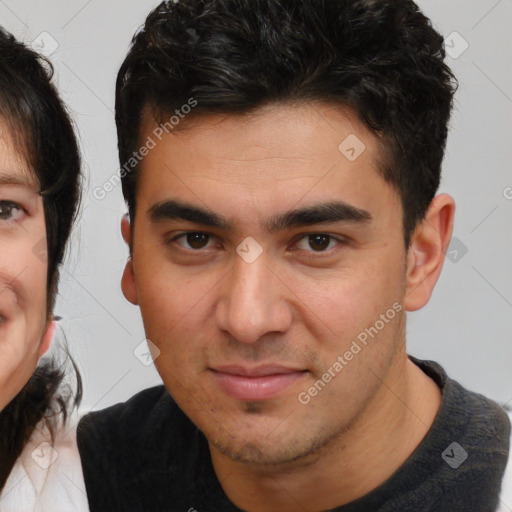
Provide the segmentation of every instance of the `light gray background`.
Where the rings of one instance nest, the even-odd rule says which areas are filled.
[[[512,53],[510,31],[512,24],[512,0],[424,0],[418,3],[444,36],[455,58],[447,59],[460,82],[449,138],[441,190],[454,196],[458,205],[454,235],[461,242],[451,248],[453,262],[448,259],[431,301],[423,310],[409,315],[407,334],[410,354],[440,362],[450,374],[464,385],[504,403],[512,401],[512,148]],[[115,77],[133,34],[157,2],[145,0],[73,1],[0,0],[0,24],[26,42],[33,42],[48,53],[58,44],[50,57],[56,68],[56,82],[76,121],[80,134],[84,160],[85,188],[81,217],[73,236],[71,250],[63,270],[56,313],[62,316],[61,329],[81,370],[85,384],[84,409],[98,409],[128,398],[136,391],[161,382],[153,366],[145,366],[134,356],[134,351],[145,338],[138,310],[124,299],[120,287],[120,278],[127,254],[118,229],[121,216],[126,211],[119,185],[101,201],[92,193],[119,170],[113,112]]]

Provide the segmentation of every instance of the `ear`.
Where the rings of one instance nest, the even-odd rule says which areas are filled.
[[[121,281],[121,288],[126,299],[134,305],[138,305],[138,298],[137,289],[136,289],[134,272],[132,256],[130,255],[125,267]],[[124,215],[121,221],[121,230],[123,238],[129,247],[131,247],[131,225],[128,216]]]
[[[46,331],[41,340],[39,345],[38,356],[42,357],[49,349],[53,340],[54,335],[56,328],[56,321],[51,321],[48,325]]]
[[[429,300],[442,269],[445,255],[452,235],[455,209],[455,203],[452,197],[446,194],[442,194],[435,197],[431,203],[424,219],[417,227],[413,233],[407,255],[406,294],[404,300],[404,308],[408,311],[414,311],[423,307]]]

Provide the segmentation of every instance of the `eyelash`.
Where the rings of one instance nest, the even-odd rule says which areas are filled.
[[[293,243],[293,245],[297,245],[301,241],[313,236],[327,237],[330,245],[333,240],[337,244],[332,248],[321,251],[293,248],[294,251],[303,251],[309,253],[308,257],[312,258],[319,257],[323,257],[320,255],[330,255],[337,247],[347,245],[349,241],[345,238],[332,235],[328,233],[320,232],[313,232],[298,236]],[[208,244],[215,236],[205,232],[197,231],[190,231],[181,233],[168,240],[167,245],[171,245],[181,239],[185,239],[191,235],[203,235],[209,238],[207,242]],[[204,248],[196,249],[184,247],[178,243],[181,249],[190,252],[199,253],[202,251],[210,249],[208,248]]]
[[[21,215],[17,218],[13,219],[13,210],[17,210],[21,214],[26,213],[26,210],[19,204],[13,201],[7,200],[0,200],[0,222],[15,223],[20,219]],[[3,218],[4,213],[3,209],[9,210],[9,218]]]

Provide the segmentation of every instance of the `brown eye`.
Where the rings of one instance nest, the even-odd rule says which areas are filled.
[[[194,249],[201,249],[207,246],[208,242],[209,242],[210,236],[206,234],[202,233],[187,233],[186,238],[187,244]]]
[[[315,251],[322,251],[326,250],[329,246],[331,239],[329,235],[320,234],[308,235],[308,242],[310,247]]]
[[[324,233],[312,233],[303,235],[296,243],[295,248],[304,252],[315,253],[329,253],[339,245],[344,245],[345,241],[341,238],[336,237],[336,236]]]

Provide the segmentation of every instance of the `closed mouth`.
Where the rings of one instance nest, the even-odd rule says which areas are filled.
[[[307,370],[290,368],[278,365],[266,365],[252,368],[242,366],[227,366],[212,368],[210,370],[216,381],[222,390],[233,398],[244,401],[261,401],[270,400],[276,398],[284,393],[298,382],[307,372]]]
[[[224,366],[212,368],[210,369],[213,371],[230,375],[248,377],[261,377],[275,375],[279,375],[291,373],[303,372],[305,370],[297,368],[293,368],[277,365],[267,365],[251,368],[240,366],[236,366]]]

